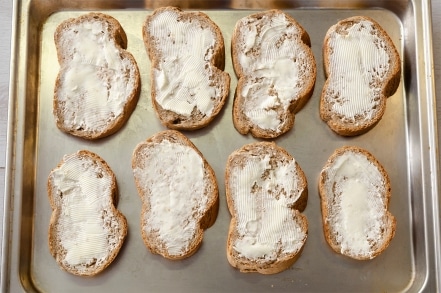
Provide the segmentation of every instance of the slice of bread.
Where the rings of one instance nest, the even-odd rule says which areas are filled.
[[[320,101],[320,115],[322,120],[326,122],[333,131],[342,136],[353,136],[362,134],[373,128],[381,119],[385,111],[387,97],[393,95],[396,91],[400,82],[401,70],[401,64],[400,57],[392,41],[384,29],[371,18],[363,16],[356,16],[340,21],[329,29],[324,39],[323,50],[324,68],[327,79],[323,88]]]
[[[145,244],[152,253],[159,254],[168,259],[174,260],[186,258],[195,253],[202,243],[204,230],[213,225],[217,216],[219,203],[218,192],[218,187],[214,171],[197,148],[189,139],[179,132],[174,130],[167,130],[158,133],[137,145],[132,155],[132,168],[137,189],[142,201],[141,226],[142,237]]]
[[[299,257],[307,238],[308,228],[307,219],[301,212],[305,209],[307,202],[307,180],[302,170],[293,157],[282,148],[271,142],[259,142],[246,145],[235,151],[229,156],[226,167],[225,176],[226,195],[228,207],[232,216],[229,228],[227,244],[227,257],[230,264],[243,272],[258,272],[264,274],[272,274],[280,272],[290,267]]]
[[[232,56],[234,69],[239,79],[236,90],[233,107],[233,123],[239,133],[246,134],[250,132],[253,136],[261,138],[275,138],[287,132],[293,127],[295,115],[307,102],[313,92],[316,78],[316,63],[311,49],[309,36],[302,26],[297,23],[295,19],[279,10],[270,10],[251,15],[241,19],[236,24],[232,38]]]
[[[58,26],[54,35],[60,69],[56,80],[54,92],[53,111],[57,126],[60,130],[85,139],[98,139],[112,134],[119,130],[129,118],[137,103],[140,91],[140,76],[136,61],[130,53],[124,49],[127,47],[127,37],[119,22],[111,16],[100,13],[91,13],[75,18],[67,19]]]
[[[336,150],[328,160],[320,174],[319,189],[324,232],[326,240],[335,252],[360,260],[372,259],[378,255],[387,248],[395,233],[396,221],[393,215],[388,211],[389,201],[391,194],[391,187],[388,175],[383,167],[372,154],[362,148],[345,146]]]
[[[115,175],[105,161],[95,154],[86,150],[82,150],[69,155],[65,155],[57,167],[52,170],[48,178],[47,186],[50,203],[53,211],[51,216],[49,230],[49,251],[64,270],[75,275],[86,276],[92,276],[101,272],[114,260],[121,248],[126,237],[128,228],[126,219],[123,214],[116,209],[118,197]]]
[[[206,126],[216,117],[224,105],[229,93],[230,77],[227,73],[223,71],[225,63],[225,52],[223,36],[219,28],[206,14],[199,12],[184,12],[174,7],[164,7],[155,10],[152,14],[147,17],[143,28],[143,38],[151,63],[151,95],[154,109],[162,124],[170,129],[183,130],[195,130]]]

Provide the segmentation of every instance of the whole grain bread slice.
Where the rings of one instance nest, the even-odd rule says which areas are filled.
[[[159,254],[168,259],[175,260],[189,257],[195,253],[202,243],[204,231],[213,225],[217,216],[219,203],[218,192],[218,187],[214,171],[197,148],[186,136],[175,130],[167,130],[155,134],[145,141],[138,144],[133,152],[132,161],[132,168],[138,193],[142,201],[141,224],[142,237],[146,246],[152,253]]]
[[[387,98],[395,93],[400,82],[401,72],[401,60],[395,45],[385,30],[374,19],[364,16],[355,16],[340,21],[328,29],[324,40],[323,51],[324,68],[327,79],[323,88],[320,101],[320,116],[335,133],[344,136],[353,136],[362,134],[373,128],[381,119],[385,111]]]
[[[59,24],[55,32],[54,37],[60,69],[55,84],[53,106],[53,112],[58,128],[67,133],[87,139],[98,139],[115,133],[125,124],[136,106],[140,92],[140,74],[134,57],[126,50],[127,44],[127,37],[120,23],[114,18],[105,14],[92,12],[78,17],[68,19]]]
[[[232,217],[229,228],[227,244],[227,257],[230,264],[242,272],[258,272],[264,274],[272,274],[280,272],[290,267],[299,257],[307,239],[308,227],[306,216],[301,213],[306,208],[308,193],[306,177],[299,165],[291,155],[284,149],[271,142],[257,142],[246,145],[232,153],[228,159],[225,174],[225,183],[228,208]]]
[[[319,190],[320,195],[324,234],[328,243],[335,252],[360,260],[372,259],[384,251],[389,245],[395,233],[396,225],[396,219],[388,210],[391,193],[391,186],[389,177],[385,169],[371,153],[359,147],[347,146],[336,149],[330,157],[320,173]]]
[[[312,95],[316,78],[316,64],[310,45],[310,38],[305,29],[291,16],[279,10],[270,10],[246,16],[237,22],[232,37],[232,56],[234,69],[239,79],[235,94],[233,109],[233,123],[239,133],[246,134],[250,132],[253,136],[261,138],[275,138],[287,132],[293,127],[295,115],[306,103]]]
[[[157,9],[147,17],[143,27],[143,38],[151,63],[151,94],[153,106],[162,124],[171,129],[180,130],[194,130],[207,126],[220,112],[229,94],[230,78],[229,74],[223,71],[225,64],[225,50],[223,37],[220,28],[203,12],[183,11],[175,7],[163,7]]]
[[[93,276],[101,272],[111,264],[120,250],[126,237],[128,228],[126,218],[116,207],[118,199],[117,183],[113,172],[105,161],[96,154],[86,150],[82,150],[69,155],[65,155],[57,167],[50,172],[47,184],[48,195],[52,211],[49,227],[49,250],[61,268],[72,274],[82,276]]]

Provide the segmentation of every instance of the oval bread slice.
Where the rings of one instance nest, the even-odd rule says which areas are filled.
[[[47,188],[52,211],[49,228],[49,251],[64,270],[75,275],[86,276],[93,276],[104,270],[116,257],[127,235],[127,221],[123,214],[116,209],[117,199],[117,184],[114,174],[106,162],[97,155],[84,149],[69,155],[65,155],[57,167],[52,170],[48,178]]]
[[[70,134],[87,139],[98,139],[112,134],[119,130],[129,118],[137,103],[140,91],[140,74],[134,57],[126,50],[127,44],[127,37],[119,22],[111,16],[100,13],[91,13],[75,18],[67,19],[58,26],[54,35],[60,69],[56,81],[54,93],[53,110],[57,126],[61,130]]]
[[[385,111],[387,98],[395,93],[400,82],[401,70],[401,64],[400,57],[392,41],[384,29],[371,18],[363,16],[356,16],[340,21],[329,29],[325,37],[323,47],[324,68],[327,79],[323,88],[320,101],[320,115],[322,120],[326,122],[333,131],[342,136],[353,136],[362,134],[373,128],[381,119]]]
[[[174,260],[188,257],[195,253],[201,244],[203,239],[204,230],[213,225],[217,216],[219,202],[218,195],[218,187],[214,172],[203,156],[192,142],[180,132],[172,130],[167,130],[156,134],[136,146],[132,158],[132,168],[137,189],[142,201],[141,226],[142,237],[145,244],[152,253],[159,254],[168,259]]]
[[[280,272],[290,267],[298,259],[306,241],[308,226],[306,217],[301,212],[305,209],[307,202],[307,183],[305,175],[296,160],[282,148],[271,142],[259,142],[246,145],[230,154],[226,167],[225,180],[227,203],[232,217],[229,228],[227,244],[227,257],[230,264],[243,272],[258,272],[264,274],[272,274]]]
[[[343,147],[336,150],[328,160],[320,175],[319,187],[324,233],[327,241],[334,251],[358,260],[372,259],[378,255],[387,248],[395,233],[396,221],[394,217],[388,210],[391,189],[389,177],[385,170],[375,157],[366,150],[356,147]]]
[[[285,133],[293,127],[295,114],[304,106],[312,94],[316,78],[316,63],[310,45],[309,35],[295,19],[279,10],[270,10],[250,15],[241,19],[236,24],[232,38],[232,56],[234,69],[239,79],[235,94],[233,109],[233,123],[239,133],[246,134],[250,132],[253,136],[261,138],[275,138]]]
[[[162,124],[170,129],[183,130],[195,130],[206,126],[215,118],[222,108],[229,93],[230,78],[228,73],[224,72],[225,52],[223,36],[218,26],[205,14],[201,12],[184,12],[174,7],[163,7],[155,10],[151,15],[147,16],[143,29],[143,38],[151,63],[151,95],[154,108]]]

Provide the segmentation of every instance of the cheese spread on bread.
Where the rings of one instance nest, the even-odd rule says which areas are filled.
[[[103,215],[101,211],[107,208],[108,202],[102,194],[106,194],[110,195],[111,178],[103,174],[103,178],[97,178],[97,173],[102,174],[97,166],[89,165],[85,164],[84,161],[72,156],[71,158],[65,158],[65,163],[54,172],[54,184],[57,186],[60,193],[60,214],[59,229],[61,244],[67,251],[65,261],[72,265],[76,265],[88,261],[93,258],[102,259],[107,253],[107,233],[104,223],[107,219],[102,219]]]
[[[202,214],[207,207],[207,198],[204,194],[204,183],[203,162],[199,155],[191,148],[183,145],[164,140],[154,147],[138,153],[138,161],[143,155],[148,161],[148,171],[143,168],[134,169],[134,175],[141,184],[143,189],[149,190],[149,212],[145,214],[145,221],[149,223],[145,228],[149,231],[158,235],[158,239],[171,255],[179,255],[188,249],[189,243],[194,239],[194,235],[198,222],[191,218],[197,214]]]
[[[235,167],[229,171],[233,174],[231,182],[231,191],[234,195],[234,201],[237,223],[237,233],[240,235],[233,244],[234,249],[243,256],[249,259],[256,260],[262,259],[266,261],[275,260],[280,252],[291,253],[300,249],[303,245],[303,240],[306,236],[305,232],[293,218],[291,206],[299,198],[300,194],[297,184],[298,180],[298,175],[296,170],[295,161],[283,163],[273,169],[270,164],[270,156],[266,154],[265,158],[253,157],[248,158],[244,165]],[[257,200],[250,200],[254,195]]]
[[[320,117],[336,133],[343,136],[353,136],[362,134],[375,127],[382,118],[385,112],[387,98],[395,93],[400,83],[401,73],[401,60],[398,52],[393,42],[385,30],[374,20],[365,16],[354,16],[342,20],[328,29],[323,44],[323,60],[326,78],[322,91],[320,101]]]
[[[226,167],[225,179],[226,195],[228,208],[232,217],[230,223],[227,244],[227,259],[232,266],[237,268],[242,272],[258,272],[264,274],[272,274],[280,272],[291,266],[300,255],[307,238],[308,224],[306,217],[302,213],[306,206],[308,193],[307,183],[305,175],[295,159],[285,150],[272,142],[257,142],[245,145],[231,154],[228,159]]]
[[[388,210],[390,191],[389,179],[384,169],[373,156],[366,151],[355,147],[343,147],[335,151],[322,171],[319,188],[320,192],[324,230],[328,243],[338,252],[356,259],[371,259],[385,249],[393,236],[395,228],[395,220]]]
[[[335,31],[330,36],[328,45],[332,48],[332,53],[329,58],[329,70],[332,75],[328,84],[328,90],[339,94],[332,106],[332,110],[343,117],[342,119],[350,120],[354,122],[361,117],[366,120],[372,119],[373,113],[379,104],[381,92],[381,86],[372,86],[375,84],[381,84],[389,71],[389,64],[390,60],[385,41],[377,35],[372,33],[375,29],[370,21],[360,21],[344,31]]]
[[[214,31],[196,19],[192,21],[182,19],[179,13],[173,10],[166,10],[152,18],[148,28],[150,36],[154,38],[154,44],[159,52],[161,61],[157,63],[157,67],[152,71],[154,86],[156,93],[156,100],[163,108],[185,116],[190,116],[195,107],[205,115],[211,115],[215,105],[214,98],[220,96],[220,89],[212,86],[211,76],[214,74],[211,62],[216,39]]]
[[[66,23],[59,26],[56,33],[56,43],[61,67],[58,77],[55,91],[56,99],[54,111],[59,127],[73,134],[87,138],[93,138],[102,137],[117,130],[112,130],[117,123],[119,128],[122,123],[115,121],[127,119],[130,114],[128,108],[135,108],[130,103],[137,103],[133,99],[137,99],[137,94],[139,83],[139,72],[133,57],[126,52],[122,54],[121,44],[117,44],[115,38],[111,33],[117,27],[111,27],[110,21],[117,21],[97,13],[95,17],[86,15],[81,18],[66,21]]]
[[[233,116],[234,125],[240,133],[245,134],[249,132],[256,137],[269,138],[277,137],[293,127],[295,113],[299,111],[310,97],[315,83],[316,73],[316,66],[314,57],[310,48],[310,42],[308,34],[293,18],[279,10],[270,10],[247,16],[239,20],[236,24],[232,39],[232,54],[234,69],[239,78],[234,101]]]
[[[244,24],[240,26],[240,34],[243,38],[243,51],[239,53],[239,60],[245,75],[251,75],[255,78],[248,80],[240,94],[247,98],[244,107],[245,113],[253,123],[264,129],[269,129],[280,133],[280,119],[274,107],[283,107],[287,112],[289,106],[301,90],[300,83],[299,73],[306,70],[310,63],[305,59],[304,48],[299,46],[300,40],[294,37],[290,39],[281,39],[281,35],[297,35],[301,32],[287,20],[284,14],[277,14],[271,18],[264,16],[262,21],[250,23],[248,19],[241,20]],[[256,46],[261,47],[258,55],[254,52]]]
[[[72,273],[79,275],[93,275],[101,271],[110,264],[120,249],[127,232],[127,225],[125,217],[116,210],[114,203],[114,198],[117,187],[113,173],[103,160],[94,154],[87,151],[80,151],[75,154],[65,155],[62,162],[49,174],[48,189],[53,211],[50,227],[49,244],[51,252],[63,268]]]
[[[157,133],[137,145],[132,156],[132,169],[138,193],[142,201],[141,224],[141,232],[144,243],[150,251],[171,260],[176,260],[189,257],[195,253],[201,245],[205,230],[213,225],[217,217],[219,202],[219,191],[214,171],[193,143],[183,134],[174,130],[165,130]]]
[[[336,224],[336,232],[339,236],[342,250],[352,249],[356,255],[370,250],[371,241],[379,241],[381,237],[381,231],[380,220],[385,209],[384,198],[379,195],[384,192],[384,184],[383,179],[377,168],[363,156],[355,153],[346,153],[336,159],[334,165],[326,171],[330,180],[325,187],[330,193],[332,189],[340,201],[333,203],[340,212],[330,216]]]

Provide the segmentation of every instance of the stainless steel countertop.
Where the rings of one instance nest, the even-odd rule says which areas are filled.
[[[11,23],[13,10],[13,0],[2,0],[0,3],[0,87],[0,235],[2,235],[3,219],[5,176],[5,163],[7,118],[9,93],[9,78],[10,56],[10,47],[12,27]],[[432,26],[433,44],[434,66],[434,73],[436,85],[437,108],[438,122],[437,124],[439,137],[441,137],[441,1],[437,0],[432,1]],[[0,248],[2,239],[0,236]],[[2,269],[0,260],[0,271]]]

